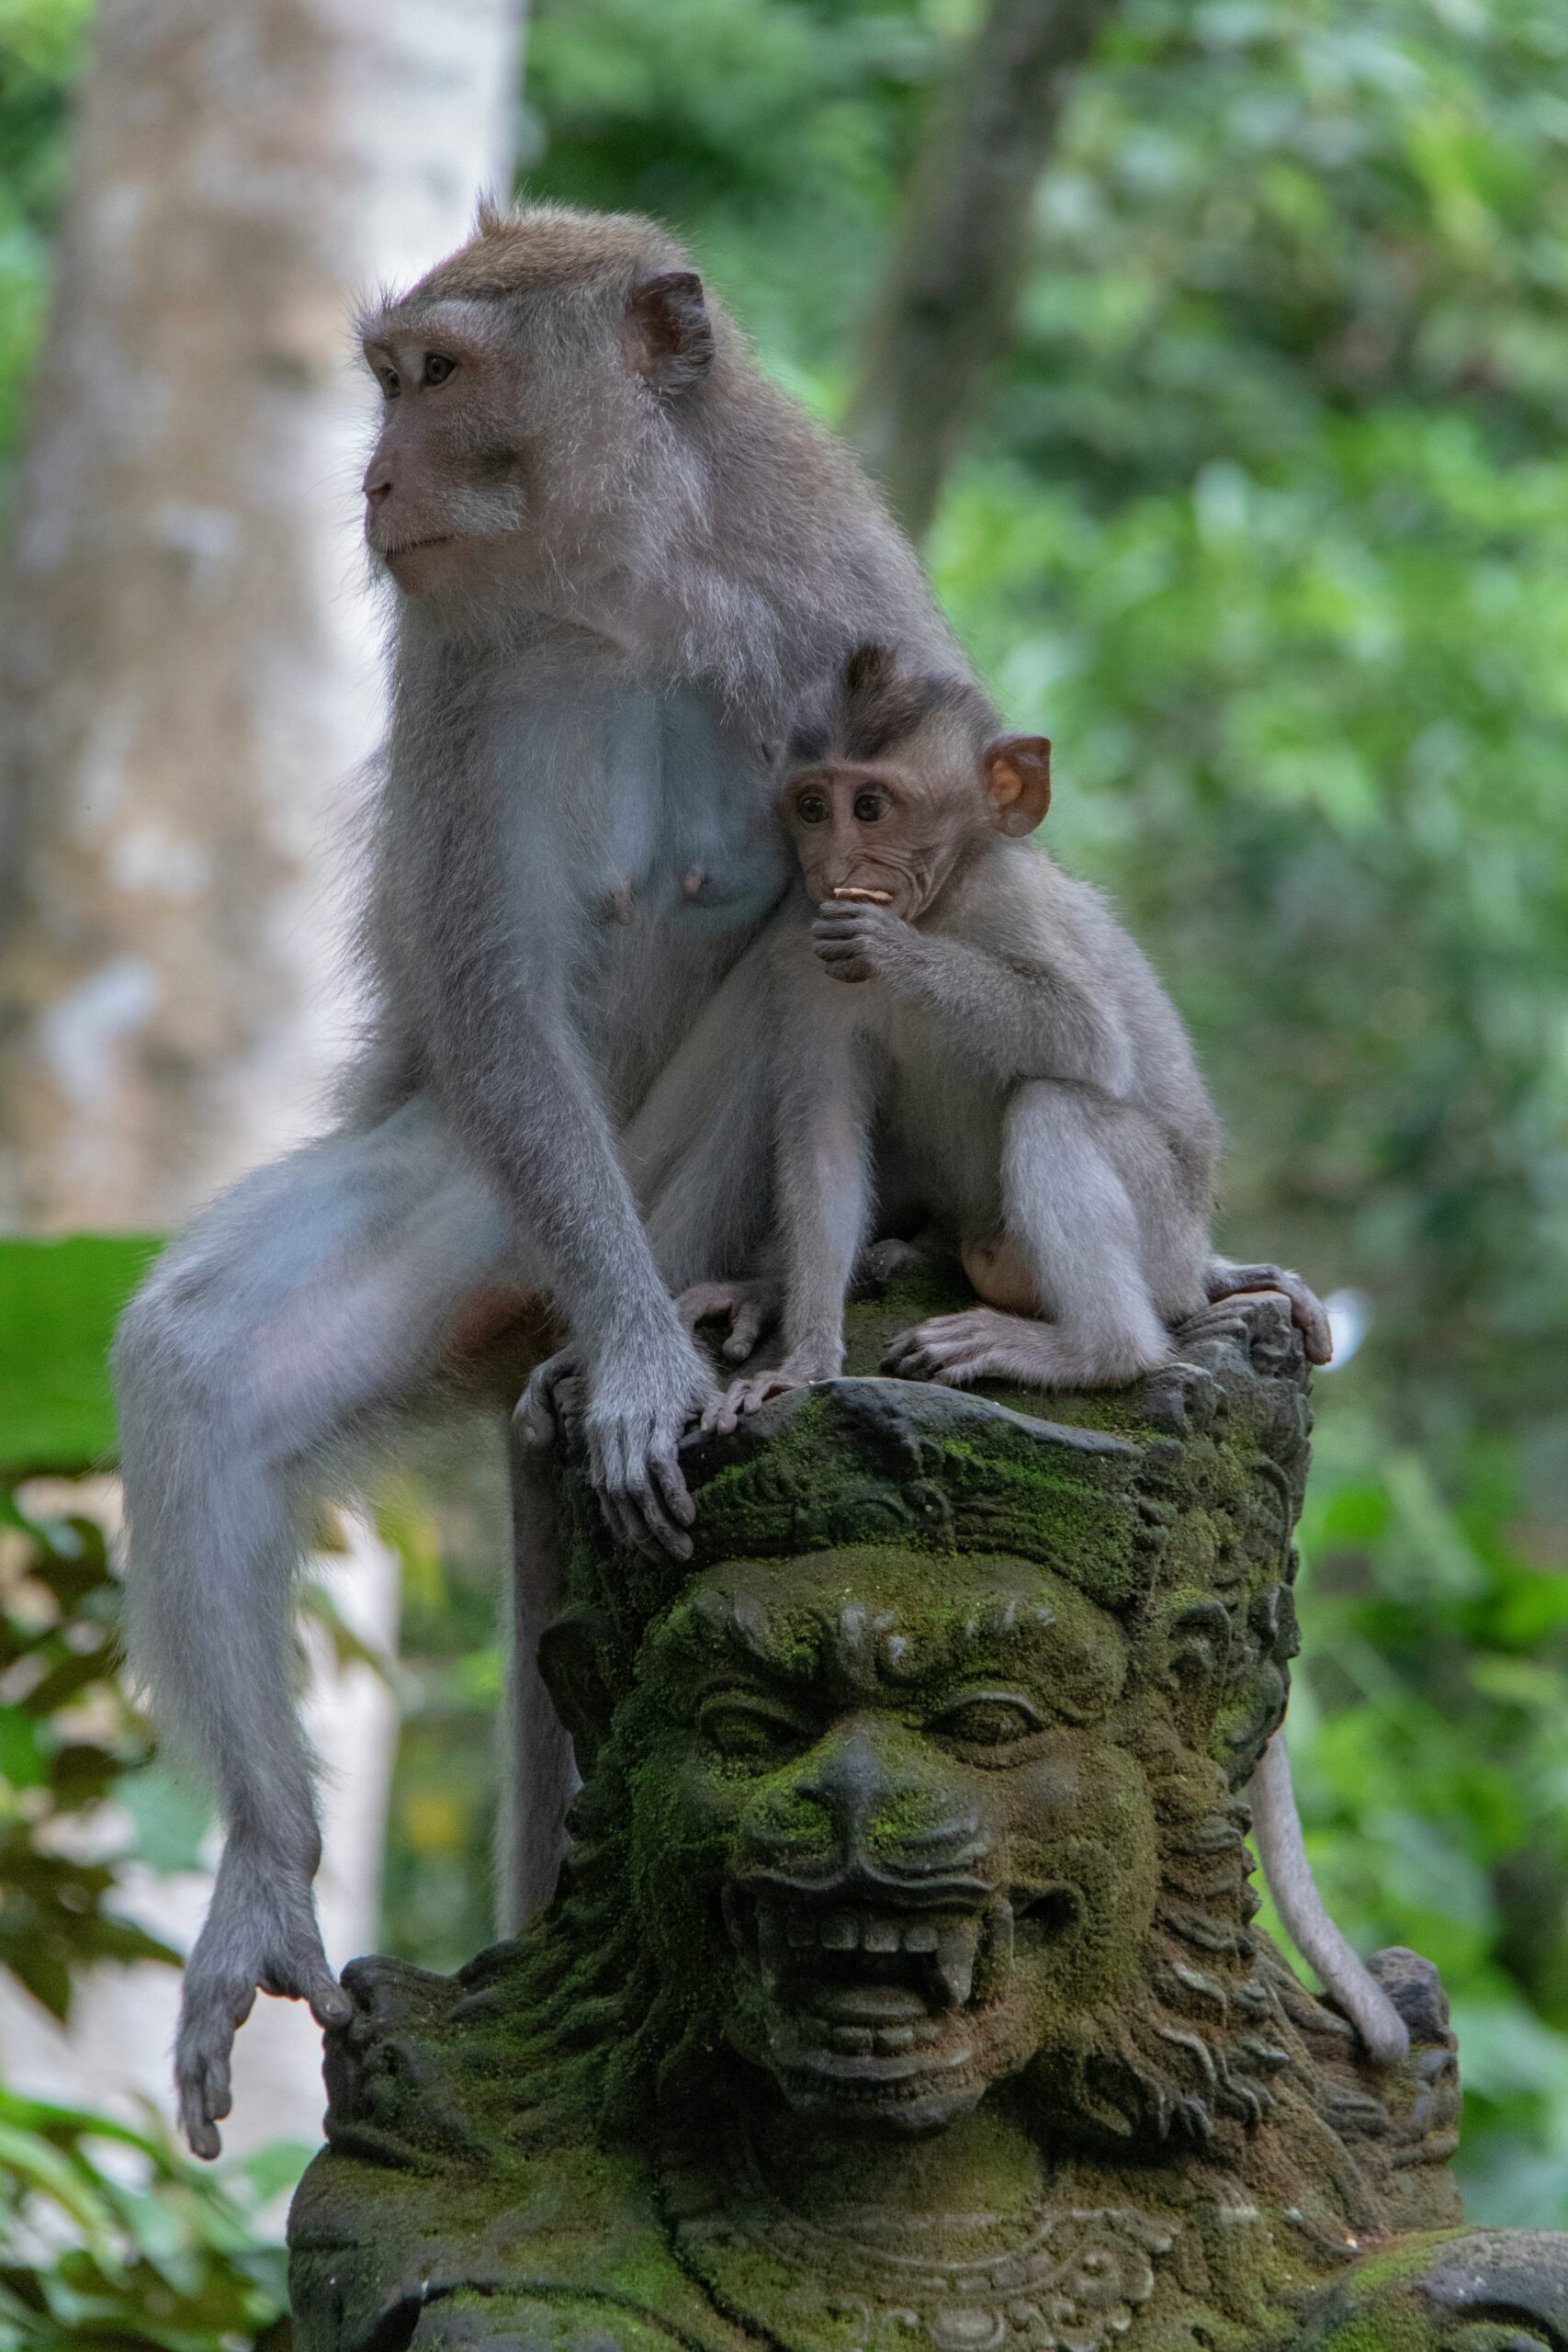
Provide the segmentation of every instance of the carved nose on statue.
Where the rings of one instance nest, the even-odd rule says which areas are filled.
[[[819,1804],[827,1813],[848,1860],[867,1860],[879,1818],[895,1806],[905,1819],[922,1793],[914,1776],[897,1772],[875,1724],[863,1721],[848,1728],[799,1793]],[[926,1792],[930,1817],[919,1826],[900,1826],[896,1843],[906,1865],[943,1871],[966,1867],[976,1860],[986,1842],[981,1816],[973,1811],[950,1812],[937,1792]]]
[[[871,1822],[894,1792],[880,1745],[867,1724],[852,1728],[827,1755],[801,1793],[822,1804],[849,1850],[863,1849]]]

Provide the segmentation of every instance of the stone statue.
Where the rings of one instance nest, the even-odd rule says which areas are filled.
[[[1051,1400],[852,1376],[782,1397],[732,1434],[688,1442],[697,1555],[685,1567],[611,1546],[570,1442],[553,1473],[570,1594],[541,1661],[585,1773],[559,1894],[543,1920],[446,1980],[385,1960],[348,1971],[357,2018],[328,2038],[329,2144],[300,2187],[290,2225],[299,2352],[474,2346],[659,2352],[1535,2352],[1568,2345],[1568,2240],[1464,2230],[1450,2174],[1460,2095],[1445,2001],[1430,1964],[1396,1950],[1373,1964],[1412,2031],[1411,2057],[1392,2075],[1367,2064],[1347,2019],[1305,1990],[1255,1927],[1242,1790],[1284,1709],[1294,1636],[1292,1538],[1307,1465],[1306,1373],[1283,1303],[1268,1296],[1212,1308],[1181,1333],[1183,1362],[1125,1393]],[[852,1315],[852,1368],[910,1315],[908,1294]]]

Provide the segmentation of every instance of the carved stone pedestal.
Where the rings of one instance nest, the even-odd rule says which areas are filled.
[[[684,1568],[612,1547],[570,1449],[557,1474],[570,1597],[543,1659],[586,1775],[560,1895],[538,1926],[446,1980],[385,1960],[347,1972],[359,2015],[328,2041],[329,2144],[300,2187],[290,2225],[300,2352],[479,2345],[740,2352],[1519,2352],[1568,2345],[1568,2240],[1464,2230],[1450,2175],[1460,2096],[1445,2002],[1430,1965],[1398,1951],[1374,1963],[1413,2031],[1409,2061],[1383,2074],[1255,1928],[1242,1790],[1284,1709],[1294,1631],[1292,1538],[1308,1463],[1305,1369],[1282,1303],[1266,1297],[1212,1310],[1181,1334],[1181,1363],[1130,1392],[1048,1401],[853,1376],[777,1402],[733,1436],[687,1444],[697,1551]],[[909,1299],[856,1310],[852,1364],[873,1364]]]

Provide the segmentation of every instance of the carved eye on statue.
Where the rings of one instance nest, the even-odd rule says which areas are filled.
[[[955,1747],[977,1753],[978,1760],[998,1763],[1018,1760],[1009,1751],[1020,1749],[1046,1727],[1041,1715],[1030,1701],[1017,1693],[989,1690],[972,1693],[948,1708],[931,1725],[937,1736]]]
[[[863,823],[876,823],[886,814],[888,804],[886,796],[872,790],[866,790],[856,794],[852,805],[852,813],[857,821]]]
[[[824,793],[812,791],[801,794],[795,804],[797,820],[806,825],[816,825],[827,821],[830,813],[829,799]]]
[[[427,387],[437,387],[444,383],[454,374],[457,363],[449,357],[439,354],[431,354],[426,358],[423,368],[423,382]]]
[[[775,1708],[733,1692],[717,1694],[704,1706],[698,1717],[698,1727],[707,1747],[722,1760],[760,1771],[773,1768],[803,1750],[809,1736],[790,1717]]]

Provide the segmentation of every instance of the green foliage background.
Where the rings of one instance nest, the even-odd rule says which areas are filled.
[[[1302,1603],[1307,1645],[1291,1720],[1298,1784],[1324,1888],[1362,1947],[1405,1940],[1438,1960],[1456,2002],[1469,2092],[1462,2163],[1475,2218],[1568,2225],[1568,18],[1557,0],[1129,0],[1078,83],[1044,185],[1019,332],[943,508],[931,552],[942,592],[1013,720],[1055,738],[1055,848],[1116,895],[1189,1014],[1234,1137],[1224,1238],[1365,1295],[1371,1334],[1352,1363],[1325,1378]],[[525,180],[537,194],[655,210],[681,228],[781,378],[829,416],[840,404],[925,107],[971,21],[957,0],[538,0],[529,42]],[[442,1550],[406,1511],[410,1720],[389,1873],[388,1943],[435,1966],[463,1958],[484,1930],[487,1721],[496,1685],[488,1572]],[[11,431],[40,311],[78,0],[0,0],[0,431]]]

